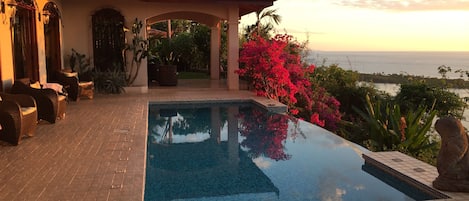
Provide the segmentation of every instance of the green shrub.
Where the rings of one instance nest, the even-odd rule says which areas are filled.
[[[125,79],[125,73],[118,70],[110,71],[112,70],[108,70],[106,71],[94,71],[93,74],[94,85],[96,90],[98,93],[111,94],[119,94],[125,92],[124,87],[128,85]]]
[[[150,47],[149,49],[152,63],[157,63],[165,65],[178,65],[178,72],[204,71],[208,71],[208,67],[210,62],[210,27],[194,22],[185,20],[179,22],[186,25],[179,28],[188,29],[184,31],[180,29],[174,30],[174,33],[171,38],[164,38],[160,36],[150,37]]]
[[[411,82],[413,83],[403,84],[401,86],[400,92],[396,95],[395,100],[405,112],[422,105],[428,108],[433,108],[438,111],[437,115],[440,116],[452,115],[458,118],[462,118],[464,109],[466,104],[458,95],[443,88],[439,87],[429,87],[426,83],[420,82]]]
[[[192,64],[195,57],[195,53],[197,53],[195,44],[194,43],[192,34],[188,33],[181,33],[172,38],[170,44],[174,53],[179,55],[179,58],[177,62],[178,67],[178,71],[188,71],[190,68]]]
[[[428,109],[424,106],[420,105],[415,110],[411,109],[405,113],[401,111],[399,105],[388,102],[384,102],[378,101],[373,103],[368,95],[367,100],[366,112],[357,110],[367,124],[366,125],[365,132],[369,133],[370,139],[366,142],[367,148],[373,151],[382,151],[397,150],[415,157],[419,157],[421,155],[428,155],[428,151],[434,154],[437,143],[431,136],[429,132],[437,111],[432,109]]]
[[[389,95],[379,91],[371,85],[363,84],[358,84],[359,74],[355,71],[341,69],[336,63],[328,66],[322,66],[315,68],[314,72],[311,76],[312,82],[324,87],[328,93],[335,97],[340,103],[340,111],[343,115],[339,128],[335,133],[353,142],[360,144],[369,138],[368,134],[362,131],[364,120],[357,114],[353,108],[357,108],[363,111],[365,110],[366,101],[365,97],[369,93],[373,99],[386,100],[390,99]]]
[[[203,70],[208,70],[207,68],[209,65],[211,53],[210,50],[210,46],[211,42],[210,37],[211,31],[209,27],[204,25],[199,25],[194,28],[193,35],[193,41],[197,50],[194,53],[192,64],[196,69]],[[221,49],[221,53],[223,54],[223,49]],[[223,38],[221,42],[223,43]],[[222,37],[223,37],[223,33],[222,32]]]

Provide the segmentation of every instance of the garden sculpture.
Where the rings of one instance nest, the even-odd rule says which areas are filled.
[[[433,182],[433,186],[439,190],[459,192],[469,192],[469,171],[468,136],[464,128],[459,120],[453,117],[441,117],[435,124],[435,128],[441,137],[441,148],[437,160],[437,168],[439,175]]]

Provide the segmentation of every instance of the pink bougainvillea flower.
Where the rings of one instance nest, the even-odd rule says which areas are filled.
[[[330,130],[335,131],[341,119],[341,115],[339,111],[340,103],[326,92],[324,88],[310,82],[310,76],[314,71],[315,65],[306,65],[301,60],[301,55],[302,47],[291,35],[283,34],[279,34],[269,40],[253,35],[253,39],[243,44],[240,54],[240,69],[235,72],[247,80],[252,89],[258,96],[262,96],[279,101],[288,106],[290,114],[303,119],[309,119],[311,122]]]

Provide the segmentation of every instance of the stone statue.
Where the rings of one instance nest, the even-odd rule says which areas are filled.
[[[439,190],[461,192],[469,192],[469,163],[468,144],[469,146],[468,136],[464,128],[459,120],[453,117],[443,117],[435,122],[435,128],[441,137],[441,148],[437,160],[437,168],[439,175],[433,182],[433,186]]]

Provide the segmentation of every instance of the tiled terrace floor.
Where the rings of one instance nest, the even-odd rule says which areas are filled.
[[[0,142],[0,200],[113,200],[138,201],[143,199],[147,114],[148,102],[201,101],[249,100],[254,99],[264,105],[274,104],[273,107],[282,107],[274,102],[257,97],[246,91],[228,91],[221,82],[202,82],[186,80],[179,83],[177,87],[162,87],[155,89],[150,89],[147,94],[98,95],[92,100],[83,99],[78,102],[69,102],[66,118],[54,124],[40,122],[34,137],[24,139],[19,146],[12,146],[6,143]]]
[[[230,91],[217,82],[197,82],[187,81],[181,83],[176,87],[171,87],[152,89],[146,94],[102,95],[97,94],[93,100],[82,99],[78,102],[70,102],[67,108],[66,118],[54,124],[40,121],[34,137],[23,139],[20,145],[13,146],[0,141],[0,200],[126,200],[142,200],[143,195],[145,152],[148,102],[158,101],[207,100],[239,100],[255,98],[252,93],[245,91]]]

